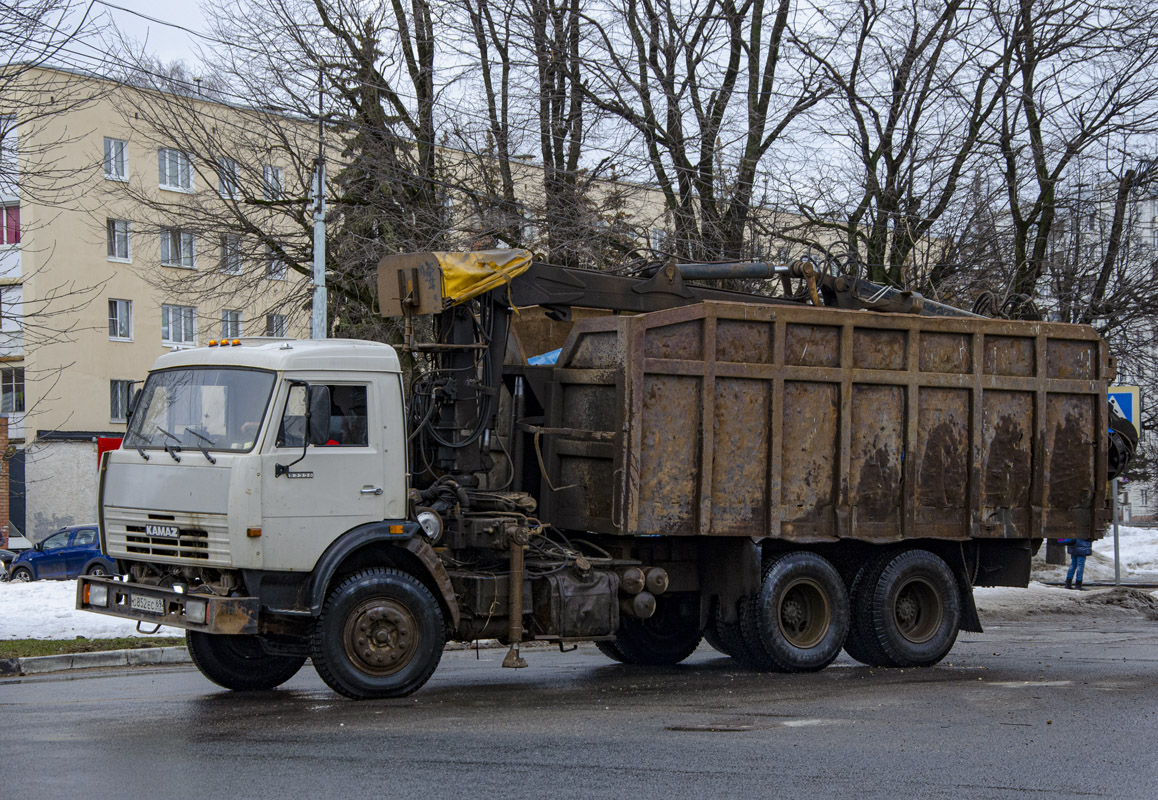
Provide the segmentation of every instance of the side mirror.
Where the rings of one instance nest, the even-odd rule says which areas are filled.
[[[143,389],[143,387],[138,387],[132,390],[126,414],[126,425],[130,424],[139,404]]]
[[[330,439],[331,401],[329,387],[324,385],[309,385],[308,414],[309,425],[308,438],[309,443],[313,445],[323,445]]]

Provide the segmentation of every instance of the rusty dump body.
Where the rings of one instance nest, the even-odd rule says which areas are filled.
[[[1114,371],[1104,343],[1089,326],[847,311],[826,308],[709,302],[640,315],[584,319],[575,324],[554,369],[547,434],[541,444],[549,480],[544,487],[542,517],[561,527],[621,535],[752,536],[810,544],[852,539],[876,544],[918,538],[947,540],[1100,537],[1110,520],[1106,488],[1107,385]]]

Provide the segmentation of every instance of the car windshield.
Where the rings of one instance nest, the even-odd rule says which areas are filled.
[[[242,368],[205,368],[173,369],[151,373],[146,381],[123,444],[125,448],[161,448],[166,447],[234,451],[250,451],[253,447],[268,404],[275,377],[273,372]]]

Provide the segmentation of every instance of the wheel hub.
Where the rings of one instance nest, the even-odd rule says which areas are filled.
[[[944,605],[940,596],[932,584],[923,578],[914,578],[900,587],[893,608],[894,619],[898,630],[905,639],[915,644],[921,644],[932,639],[942,624],[944,612]]]
[[[831,624],[831,611],[826,593],[820,585],[809,579],[799,579],[789,584],[781,596],[778,612],[780,628],[786,640],[795,647],[805,649],[817,646],[824,638]]]
[[[417,623],[411,611],[396,600],[382,598],[372,598],[359,605],[348,617],[343,638],[346,652],[352,662],[363,672],[380,675],[391,674],[401,669],[413,658],[417,644]]]

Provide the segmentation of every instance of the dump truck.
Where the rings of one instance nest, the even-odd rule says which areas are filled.
[[[1128,461],[1137,436],[1112,415],[1105,392],[1115,370],[1105,342],[1089,326],[989,319],[853,277],[822,274],[811,264],[658,262],[628,275],[555,267],[519,250],[393,255],[379,265],[378,292],[382,315],[398,318],[398,345],[353,340],[232,339],[160,356],[136,398],[124,444],[100,463],[100,542],[120,574],[78,579],[78,608],[185,630],[191,659],[209,680],[232,690],[272,689],[292,677],[308,658],[330,688],[353,699],[400,696],[419,690],[435,670],[447,641],[497,640],[509,647],[503,667],[527,666],[521,644],[593,642],[608,658],[634,665],[676,665],[705,641],[747,669],[788,672],[822,670],[843,651],[862,663],[888,667],[927,667],[946,657],[960,630],[981,631],[973,586],[1027,586],[1032,556],[1046,537],[1099,538],[1111,519],[1107,483]],[[717,288],[737,279],[783,281],[778,297]]]

